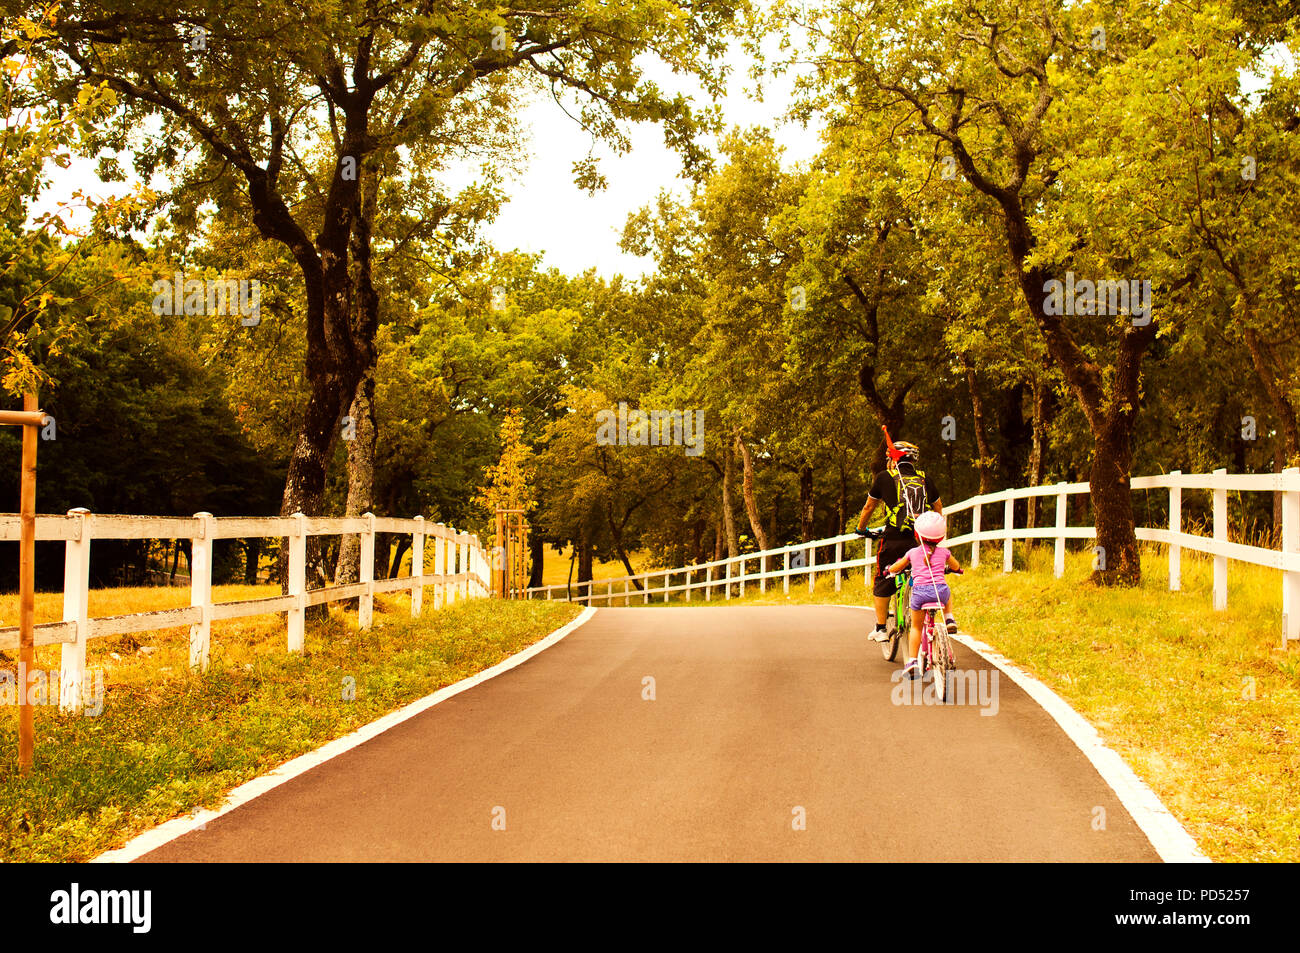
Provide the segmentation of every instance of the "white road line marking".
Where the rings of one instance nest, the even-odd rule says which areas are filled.
[[[587,606],[576,619],[520,652],[477,674],[445,687],[430,695],[411,703],[313,751],[295,758],[231,791],[219,809],[202,811],[176,818],[135,837],[123,847],[105,852],[94,859],[91,863],[124,863],[133,861],[165,844],[214,820],[303,773],[366,742],[399,724],[462,692],[509,670],[557,643],[590,619],[598,609]]]
[[[1094,727],[1049,687],[986,644],[961,633],[954,633],[955,638],[1008,676],[1046,711],[1089,760],[1139,826],[1163,861],[1170,863],[1207,863],[1211,862],[1181,824],[1118,754],[1107,746]],[[875,612],[872,607],[841,605],[841,607]]]

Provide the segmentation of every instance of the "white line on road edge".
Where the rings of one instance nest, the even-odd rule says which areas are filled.
[[[1048,713],[1088,759],[1117,796],[1165,863],[1207,863],[1211,862],[1180,823],[1120,756],[1106,745],[1094,727],[1050,688],[986,644],[961,633],[954,633],[956,639],[1002,671]],[[871,608],[863,606],[844,606],[873,612]]]
[[[595,607],[586,607],[576,619],[536,643],[493,666],[409,704],[315,750],[286,762],[275,769],[232,790],[219,809],[202,811],[171,820],[134,838],[121,848],[108,851],[95,858],[91,863],[125,863],[133,861],[167,843],[212,821],[301,774],[369,740],[447,699],[517,666],[555,644],[589,620],[597,611]]]

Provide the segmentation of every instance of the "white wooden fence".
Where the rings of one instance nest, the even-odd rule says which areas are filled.
[[[1137,539],[1168,546],[1169,588],[1181,589],[1181,552],[1188,549],[1213,555],[1213,606],[1218,611],[1227,607],[1227,565],[1230,559],[1273,568],[1282,571],[1282,642],[1300,639],[1300,468],[1290,468],[1276,474],[1229,475],[1223,468],[1208,474],[1172,473],[1131,479],[1131,490],[1167,489],[1169,494],[1169,527],[1137,527]],[[654,597],[667,603],[671,594],[683,593],[688,603],[701,589],[707,602],[720,587],[728,600],[734,586],[742,597],[750,584],[765,593],[769,580],[778,580],[787,594],[792,577],[805,577],[810,592],[814,590],[817,573],[833,572],[837,592],[841,586],[841,570],[863,568],[865,581],[875,560],[868,545],[851,533],[674,569],[662,569],[570,587],[565,584],[524,589],[527,598],[569,598],[589,604],[630,604],[639,594],[632,589],[633,582],[641,582],[640,601],[648,605]],[[1064,483],[1007,490],[972,498],[944,508],[945,516],[971,510],[971,531],[947,539],[948,548],[971,545],[969,566],[979,566],[981,542],[1003,541],[1003,572],[1013,572],[1013,541],[1017,539],[1054,539],[1054,573],[1059,579],[1064,573],[1066,539],[1095,539],[1094,526],[1068,526],[1068,500],[1071,495],[1090,493],[1088,483]],[[1228,542],[1228,491],[1282,492],[1282,537],[1280,550]],[[1212,537],[1182,531],[1181,506],[1183,490],[1209,491],[1212,496]],[[1055,497],[1055,525],[1031,528],[1014,526],[1014,501],[1034,497]],[[980,529],[984,506],[1003,504],[1003,528],[991,530]],[[845,543],[863,547],[864,556],[845,559]],[[818,563],[818,552],[833,551],[833,557]]]
[[[62,644],[60,703],[65,710],[80,709],[88,640],[189,624],[190,666],[198,671],[208,667],[211,622],[281,612],[287,613],[287,651],[303,651],[306,607],[357,598],[359,626],[371,626],[375,593],[410,590],[412,616],[421,615],[424,587],[432,587],[435,609],[462,599],[490,596],[488,557],[476,536],[438,524],[426,525],[423,517],[408,519],[377,517],[372,514],[354,518],[313,518],[298,514],[282,518],[218,518],[206,512],[187,518],[99,515],[78,508],[65,515],[36,516],[36,541],[65,541],[65,573],[63,591],[63,621],[36,624],[33,640],[37,646]],[[190,607],[95,618],[88,611],[90,547],[94,539],[190,539],[191,545]],[[276,537],[288,539],[288,594],[224,603],[213,603],[211,572],[214,540]],[[306,553],[308,536],[360,534],[360,579],[357,583],[306,589]],[[411,535],[411,576],[374,580],[375,533]],[[19,541],[20,516],[0,514],[0,541]],[[0,628],[0,649],[12,650],[18,647],[18,627]],[[424,573],[425,539],[433,540],[433,573]]]

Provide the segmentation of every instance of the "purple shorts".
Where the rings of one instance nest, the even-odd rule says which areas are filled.
[[[919,585],[914,586],[911,593],[910,605],[912,610],[920,610],[923,605],[930,602],[947,603],[951,597],[949,586],[945,583],[940,583],[937,587],[931,584]]]

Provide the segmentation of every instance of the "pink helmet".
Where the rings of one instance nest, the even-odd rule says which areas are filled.
[[[932,511],[927,511],[916,518],[914,525],[915,534],[919,539],[935,543],[941,542],[946,537],[946,520],[942,514]]]

